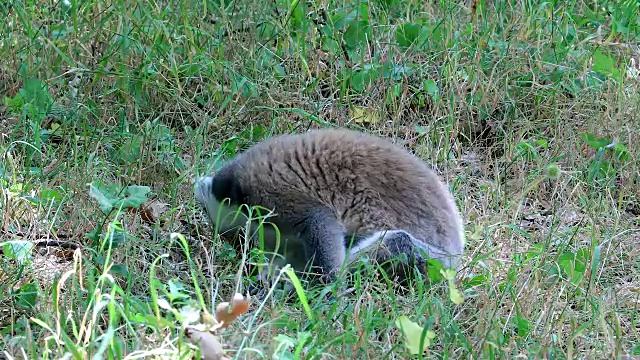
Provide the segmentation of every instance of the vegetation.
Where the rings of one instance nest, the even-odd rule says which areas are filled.
[[[640,3],[634,0],[570,1],[412,1],[408,0],[274,1],[7,0],[0,3],[0,189],[1,248],[0,263],[0,349],[6,358],[189,358],[197,352],[183,330],[203,308],[211,310],[247,285],[242,263],[260,260],[257,252],[241,253],[214,235],[193,200],[193,179],[263,137],[315,127],[345,126],[389,137],[426,159],[448,182],[466,219],[468,244],[464,264],[454,284],[435,271],[406,291],[395,291],[389,279],[365,264],[350,293],[341,296],[341,287],[306,287],[286,302],[277,291],[252,301],[249,311],[217,334],[228,358],[319,359],[402,359],[422,347],[427,358],[484,358],[614,359],[640,356],[640,48]],[[283,273],[279,282],[296,280]]]

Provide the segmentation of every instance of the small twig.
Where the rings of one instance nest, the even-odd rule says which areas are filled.
[[[31,240],[36,247],[43,247],[54,246],[66,249],[70,249],[75,250],[81,247],[77,244],[70,241],[58,240],[48,238],[48,237],[43,236],[39,239]],[[28,239],[34,236],[20,231],[16,232],[2,231],[1,234],[7,236],[17,238]],[[66,234],[57,234],[56,237],[64,239],[68,239],[73,236]]]
[[[47,239],[40,239],[42,240],[38,240],[34,241],[34,245],[37,247],[45,247],[54,246],[66,249],[76,250],[80,247],[78,244],[71,242],[55,240]]]

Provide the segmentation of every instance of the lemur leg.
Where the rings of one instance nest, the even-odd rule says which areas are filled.
[[[287,231],[282,236],[279,246],[275,246],[275,242],[272,241],[276,236],[272,229],[264,231],[265,239],[271,241],[269,248],[278,247],[277,253],[270,257],[271,262],[258,273],[257,280],[264,287],[271,287],[277,274],[285,265],[290,264],[294,270],[304,273],[309,272],[302,275],[319,274],[321,280],[327,283],[334,280],[345,258],[346,249],[344,243],[345,232],[343,228],[338,222],[333,212],[326,208],[316,208],[305,213],[299,213],[298,217],[293,219],[292,232]],[[283,279],[285,291],[291,292],[293,288],[289,281]],[[306,275],[301,280],[306,278],[310,280]]]
[[[299,220],[294,226],[305,248],[307,260],[311,260],[311,264],[318,268],[322,279],[326,282],[330,282],[334,280],[344,261],[346,256],[346,248],[344,243],[345,231],[331,210],[323,207],[312,210]]]

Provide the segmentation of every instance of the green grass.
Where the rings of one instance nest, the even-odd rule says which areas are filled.
[[[390,138],[424,158],[448,181],[466,221],[467,252],[455,286],[466,297],[461,305],[450,300],[447,283],[434,274],[407,291],[396,291],[382,274],[363,270],[349,295],[324,299],[322,291],[339,290],[304,287],[308,309],[297,296],[286,302],[276,292],[262,302],[254,300],[250,311],[218,334],[230,358],[325,359],[403,359],[410,356],[396,321],[403,316],[436,334],[428,343],[427,358],[478,358],[619,359],[640,357],[640,64],[640,6],[637,1],[480,1],[474,15],[469,1],[412,1],[405,0],[297,2],[269,1],[60,1],[11,0],[0,3],[0,190],[3,254],[0,258],[0,349],[7,358],[188,358],[195,353],[182,330],[187,306],[211,309],[247,284],[238,282],[242,262],[256,260],[256,252],[243,254],[214,236],[193,200],[193,178],[257,141],[274,134],[333,126],[356,128]],[[81,245],[77,250],[59,245],[43,246],[46,239]]]

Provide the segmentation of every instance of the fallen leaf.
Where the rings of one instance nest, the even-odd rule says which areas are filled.
[[[222,323],[221,328],[225,328],[237,318],[241,315],[247,312],[249,307],[249,303],[248,299],[245,299],[242,294],[236,293],[230,305],[229,302],[224,302],[217,305],[215,315],[214,313],[214,318],[217,322]]]
[[[206,360],[221,360],[225,359],[224,350],[222,346],[217,337],[209,332],[205,331],[201,331],[191,328],[185,328],[185,334],[189,340],[196,344],[200,347],[201,359]]]
[[[358,123],[375,124],[379,122],[379,118],[373,111],[366,108],[357,106],[353,106],[351,109],[351,116],[357,124]]]
[[[142,204],[139,210],[142,220],[150,224],[154,224],[163,214],[167,212],[169,208],[167,204],[160,202],[156,200],[152,200],[147,204]]]

